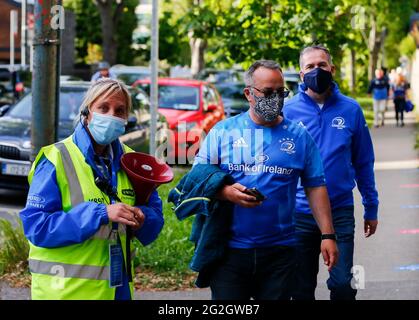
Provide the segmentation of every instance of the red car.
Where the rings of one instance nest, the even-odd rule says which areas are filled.
[[[158,108],[159,112],[165,116],[170,130],[168,140],[169,141],[167,150],[166,159],[168,163],[174,163],[185,164],[192,161],[199,148],[199,144],[202,139],[216,123],[224,118],[224,106],[220,95],[215,87],[210,83],[205,81],[184,79],[168,78],[159,78],[158,82],[159,88]],[[136,81],[133,86],[139,86],[149,93],[150,79],[142,79]]]

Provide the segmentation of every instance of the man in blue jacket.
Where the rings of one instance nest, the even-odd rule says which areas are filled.
[[[327,284],[331,292],[331,299],[355,299],[356,290],[351,287],[354,243],[354,203],[352,191],[356,183],[361,193],[365,210],[364,217],[365,236],[369,237],[375,233],[377,225],[378,199],[373,171],[374,161],[373,147],[367,124],[364,118],[362,110],[356,101],[341,94],[332,79],[335,71],[329,51],[321,46],[312,46],[304,49],[300,55],[300,74],[303,81],[299,88],[299,93],[286,103],[284,110],[285,117],[297,122],[308,130],[319,148],[324,166],[327,188],[331,204],[334,227],[336,231],[339,254],[339,261],[336,267],[332,268]],[[293,298],[298,299],[315,299],[314,294],[317,283],[319,230],[316,225],[302,187],[299,186],[296,205],[296,222],[299,266],[297,272],[297,285]]]
[[[281,116],[284,99],[288,94],[281,69],[275,61],[260,60],[255,62],[246,72],[244,93],[249,103],[249,111],[218,123],[211,131],[201,146],[194,165],[203,164],[217,165],[221,170],[229,174],[235,182],[220,187],[216,197],[207,201],[215,203],[219,200],[233,204],[230,231],[223,257],[214,263],[209,281],[213,299],[220,300],[245,299],[289,299],[291,291],[295,266],[295,246],[293,216],[297,184],[300,177],[323,236],[319,248],[329,269],[335,265],[337,258],[337,252],[320,154],[313,140],[305,129]],[[256,188],[262,194],[257,197],[257,191],[251,188]],[[202,175],[202,182],[210,178]]]
[[[374,124],[374,127],[378,128],[380,125],[384,127],[384,115],[390,87],[388,78],[385,77],[383,69],[375,69],[375,77],[370,83],[368,90],[368,94],[372,93],[373,97]]]

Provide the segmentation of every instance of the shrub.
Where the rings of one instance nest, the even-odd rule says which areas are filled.
[[[29,247],[28,242],[24,234],[22,225],[20,220],[15,219],[18,220],[18,224],[15,228],[10,221],[4,219],[0,219],[0,275],[9,272],[13,271],[17,266],[27,266],[27,262],[29,251]]]

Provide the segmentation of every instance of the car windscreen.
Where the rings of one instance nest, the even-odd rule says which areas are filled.
[[[158,107],[166,109],[187,110],[195,111],[199,109],[199,88],[197,87],[184,86],[170,85],[159,85],[159,92]],[[141,85],[141,88],[149,94],[149,85],[147,84],[145,85]]]
[[[61,88],[60,93],[60,109],[59,116],[60,120],[73,120],[79,113],[79,108],[83,99],[84,95],[88,88]],[[32,97],[31,93],[22,98],[16,105],[15,104],[7,114],[9,116],[14,118],[31,119]]]
[[[287,88],[293,92],[293,94],[297,94],[299,89],[299,81],[296,79],[286,79],[285,77],[285,80]]]
[[[150,74],[148,73],[119,73],[118,75],[117,73],[117,78],[122,81],[126,84],[128,85],[132,85],[136,80],[143,79],[150,77]]]
[[[240,85],[236,85],[234,84],[230,85],[216,86],[222,98],[235,99],[245,99],[245,94],[244,96],[243,90],[245,86],[244,84]]]

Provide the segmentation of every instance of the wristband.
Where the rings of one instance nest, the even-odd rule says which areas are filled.
[[[336,234],[322,234],[321,236],[321,240],[330,239],[330,240],[334,240],[336,241],[337,239]]]

